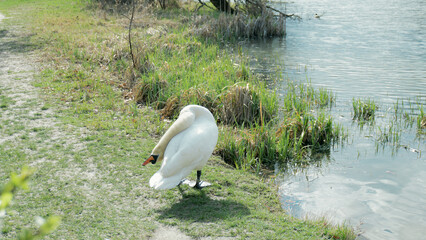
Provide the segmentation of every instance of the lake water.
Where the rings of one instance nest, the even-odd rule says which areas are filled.
[[[332,108],[331,113],[337,122],[349,130],[349,142],[332,150],[329,157],[322,160],[320,164],[303,169],[291,169],[280,172],[277,176],[283,208],[298,217],[313,217],[324,216],[334,222],[339,223],[346,221],[362,232],[360,238],[375,239],[425,239],[426,233],[426,141],[424,136],[416,137],[416,127],[402,126],[399,144],[410,148],[395,147],[378,143],[378,128],[383,129],[389,127],[395,103],[400,99],[422,103],[426,107],[426,0],[366,0],[362,1],[296,0],[286,4],[286,13],[294,13],[302,16],[302,21],[287,20],[287,36],[283,38],[249,42],[244,44],[244,48],[255,60],[252,65],[256,72],[267,74],[274,70],[274,65],[285,65],[283,81],[274,86],[285,91],[286,81],[304,81],[308,78],[314,86],[327,88],[337,95],[336,106]],[[352,98],[368,98],[375,99],[379,106],[374,127],[361,127],[351,119]],[[275,7],[285,10],[284,4],[272,3]],[[406,103],[402,110],[410,111]],[[414,111],[411,115],[415,117],[418,112]],[[412,149],[417,149],[423,153],[417,153]],[[315,13],[321,18],[314,18]]]

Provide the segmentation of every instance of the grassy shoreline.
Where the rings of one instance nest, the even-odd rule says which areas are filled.
[[[285,239],[354,238],[348,227],[329,226],[325,221],[306,221],[290,218],[282,209],[272,180],[265,180],[241,170],[234,169],[217,157],[213,157],[206,168],[205,176],[214,186],[201,192],[187,188],[182,196],[177,190],[157,192],[147,188],[147,180],[160,166],[141,168],[141,161],[150,151],[169,123],[161,120],[160,113],[149,107],[140,107],[133,101],[126,100],[126,86],[120,86],[128,68],[125,34],[126,21],[114,15],[105,15],[87,10],[85,2],[57,1],[17,1],[13,3],[2,1],[0,5],[0,11],[7,15],[14,13],[14,18],[7,19],[8,25],[23,24],[28,33],[23,35],[41,58],[42,70],[36,85],[45,93],[42,106],[35,100],[30,100],[28,107],[42,112],[39,118],[49,109],[54,126],[33,127],[17,123],[6,131],[2,128],[2,134],[19,135],[18,139],[7,141],[0,147],[0,163],[4,167],[0,173],[0,179],[3,183],[8,177],[8,172],[15,171],[23,165],[32,165],[38,168],[29,192],[19,194],[10,214],[6,219],[3,232],[6,237],[14,237],[19,230],[18,226],[30,226],[34,215],[44,216],[51,213],[62,217],[62,224],[49,238],[56,239],[65,236],[70,239],[95,238],[126,239],[145,239],[155,235],[155,230],[164,225],[173,226],[193,238],[223,237],[261,239]],[[151,62],[140,65],[149,73],[141,77],[148,80],[165,78],[182,79],[212,78],[216,68],[225,69],[221,76],[233,78],[236,83],[247,76],[243,69],[244,64],[234,69],[228,57],[213,44],[204,48],[202,42],[189,43],[185,36],[173,32],[165,36],[159,36],[152,40],[163,41],[164,49],[146,51]],[[178,59],[168,64],[161,62],[151,51],[160,55],[166,54],[179,57],[179,51],[199,52],[200,56],[211,53],[212,61],[205,65],[203,75],[187,75],[191,65],[180,66],[187,70],[180,72]],[[163,17],[160,22],[172,29],[174,21]],[[4,108],[13,110],[13,101],[8,101]],[[161,95],[164,102],[173,95]],[[203,62],[194,62],[192,67],[200,66]],[[193,83],[182,81],[181,85],[187,84],[189,88]],[[23,113],[17,115],[23,119],[29,118]],[[208,92],[215,92],[214,87],[208,87]],[[135,36],[143,37],[142,33],[135,32]],[[150,70],[150,66],[155,66],[156,71]],[[125,73],[120,76],[116,71]],[[139,47],[145,49],[150,45]],[[225,88],[221,85],[215,89]]]

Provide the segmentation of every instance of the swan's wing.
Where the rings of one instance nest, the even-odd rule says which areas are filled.
[[[205,164],[212,153],[217,142],[218,132],[215,124],[196,124],[175,136],[169,143],[165,152],[163,165],[160,170],[164,177],[169,177],[178,174],[182,175],[182,178],[188,175],[193,170],[202,168]]]
[[[171,156],[167,155],[164,160],[163,164],[159,171],[156,172],[151,178],[149,182],[150,186],[156,189],[169,189],[174,187],[178,185],[181,180],[191,173],[194,168],[191,166],[190,162],[199,162],[198,159],[193,159],[190,157],[202,157],[195,155],[187,155],[184,153],[189,151],[180,151],[172,155]]]

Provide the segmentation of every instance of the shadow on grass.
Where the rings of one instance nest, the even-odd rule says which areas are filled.
[[[228,218],[238,218],[250,214],[250,210],[243,204],[230,200],[212,199],[202,191],[198,191],[193,193],[183,194],[183,198],[179,202],[174,204],[169,208],[158,210],[160,220],[174,218],[181,220],[186,220],[198,222],[213,222],[227,219]]]
[[[37,47],[35,44],[31,43],[31,39],[32,35],[18,36],[13,35],[13,33],[12,33],[7,30],[0,30],[0,54],[1,52],[22,53],[29,52],[36,49]]]
[[[9,31],[2,29],[4,30],[0,30],[0,38],[2,38],[6,36],[8,32]]]

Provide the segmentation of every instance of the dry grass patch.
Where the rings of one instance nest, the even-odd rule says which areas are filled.
[[[223,124],[232,125],[238,125],[260,123],[266,122],[271,119],[273,113],[266,112],[266,110],[262,108],[262,103],[259,96],[254,87],[247,83],[246,85],[236,84],[230,87],[220,95],[220,107],[218,110],[219,119]]]
[[[223,38],[227,39],[244,38],[262,38],[279,36],[280,37],[285,35],[285,17],[274,15],[272,11],[264,8],[260,14],[256,16],[252,16],[240,13],[234,15],[226,14],[221,14],[218,18],[206,16],[195,16],[193,20],[193,25],[192,32],[197,35],[207,38]]]
[[[169,85],[167,81],[155,77],[147,81],[143,81],[139,82],[133,90],[134,95],[134,99],[137,103],[149,105],[150,103],[155,102],[159,99],[162,92],[166,90]],[[156,109],[160,109],[164,107],[164,103],[162,103],[158,102],[156,105]]]
[[[214,113],[216,108],[217,103],[215,94],[212,93],[199,88],[191,88],[187,90],[184,90],[180,96],[175,96],[168,99],[164,107],[161,111],[162,118],[172,118],[178,115],[181,109],[185,106],[191,103],[197,103],[197,104],[205,107]]]

